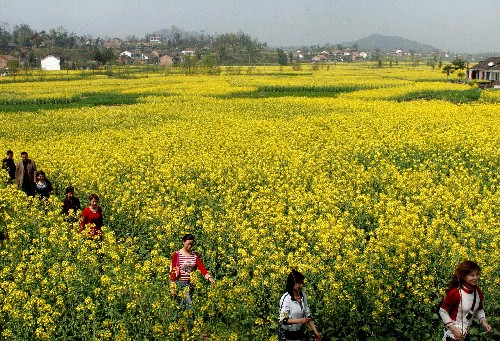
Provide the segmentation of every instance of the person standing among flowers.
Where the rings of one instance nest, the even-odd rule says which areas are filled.
[[[80,227],[77,233],[81,233],[88,228],[88,236],[93,237],[97,236],[100,237],[102,236],[103,216],[102,210],[99,204],[99,196],[94,193],[89,196],[89,206],[85,208],[82,212],[82,218],[80,223]]]
[[[192,308],[191,301],[190,274],[198,268],[202,274],[211,284],[215,284],[215,280],[211,276],[203,264],[199,255],[194,251],[192,249],[194,245],[194,241],[195,237],[191,234],[187,234],[183,236],[182,241],[183,247],[179,250],[174,252],[172,256],[170,268],[170,293],[172,297],[176,296],[177,289],[183,292],[184,298],[184,302],[190,310]]]
[[[12,150],[8,150],[6,153],[6,157],[2,160],[2,168],[6,170],[8,172],[11,184],[14,180],[15,182],[16,172],[16,165],[13,158],[14,154]]]
[[[66,221],[74,222],[78,220],[73,216],[74,217],[70,216],[72,215],[78,211],[81,210],[81,206],[80,201],[76,196],[75,198],[74,191],[75,191],[73,186],[70,186],[66,188],[66,196],[63,202],[62,209],[62,214],[68,216]]]
[[[492,329],[488,323],[483,308],[483,294],[481,290],[478,286],[480,275],[480,268],[478,264],[472,261],[467,260],[459,264],[454,273],[448,285],[445,297],[440,306],[439,314],[444,324],[444,333],[442,341],[461,340],[469,341],[470,337],[469,333],[473,317],[475,314],[488,333],[490,333]]]
[[[311,317],[311,313],[308,304],[306,294],[302,290],[305,277],[299,272],[294,269],[289,273],[287,278],[285,292],[280,300],[279,318],[280,324],[279,332],[278,333],[279,341],[289,341],[293,340],[306,341],[306,324],[310,327],[315,336],[315,341],[320,341],[321,338]]]
[[[28,152],[22,151],[21,156],[22,160],[16,165],[16,171],[15,176],[19,189],[26,193],[27,196],[35,196],[35,183],[36,179],[35,177],[36,169],[36,165],[34,161],[28,158]]]
[[[36,176],[35,191],[37,195],[38,193],[39,199],[44,199],[42,198],[48,199],[50,195],[50,194],[54,194],[54,190],[52,185],[50,181],[46,177],[45,173],[41,170],[36,172]]]

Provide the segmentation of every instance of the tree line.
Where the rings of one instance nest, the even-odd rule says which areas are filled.
[[[194,48],[197,53],[193,56],[196,61],[204,60],[204,64],[231,65],[257,65],[278,63],[278,55],[277,51],[268,47],[267,43],[263,43],[242,32],[211,35],[211,34],[187,32],[175,27],[147,35],[143,38],[138,38],[134,35],[130,35],[124,40],[120,49],[106,48],[104,43],[110,39],[95,38],[90,35],[78,35],[73,32],[69,32],[62,26],[45,31],[36,31],[26,24],[15,25],[11,30],[8,23],[0,23],[0,54],[11,54],[17,57],[23,66],[30,67],[38,67],[41,59],[50,54],[58,56],[61,60],[61,67],[66,69],[89,68],[92,64],[103,65],[120,63],[118,56],[121,51],[128,49],[138,50],[143,53],[148,53],[154,49],[164,51],[173,57],[174,62],[179,64],[185,60],[178,57],[187,48]],[[161,41],[153,45],[148,45],[150,36],[159,36]]]

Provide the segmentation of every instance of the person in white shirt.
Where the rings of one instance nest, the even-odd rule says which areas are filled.
[[[480,268],[477,263],[470,261],[465,261],[459,264],[449,284],[446,292],[446,296],[440,305],[439,314],[445,326],[442,341],[462,340],[469,341],[470,337],[469,333],[473,317],[475,314],[488,333],[490,333],[492,329],[488,323],[483,308],[483,294],[481,290],[478,286],[479,280]]]
[[[285,292],[280,300],[280,305],[279,316],[280,326],[278,335],[280,341],[288,341],[295,340],[306,341],[306,324],[310,327],[315,336],[315,341],[320,341],[321,338],[314,324],[308,304],[306,294],[302,290],[305,277],[299,272],[294,269],[288,274]]]

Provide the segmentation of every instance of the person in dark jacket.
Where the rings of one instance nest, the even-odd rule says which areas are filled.
[[[49,198],[50,194],[54,194],[54,190],[51,183],[46,177],[45,173],[41,170],[36,172],[36,176],[35,191],[41,200],[43,198],[47,199]]]
[[[74,186],[70,186],[66,188],[66,196],[63,202],[62,211],[63,215],[69,215],[71,210],[74,214],[75,213],[80,210],[81,210],[81,206],[80,201],[74,194]]]
[[[6,157],[2,160],[2,168],[6,170],[8,172],[10,179],[11,182],[14,182],[16,178],[16,165],[13,158],[14,154],[12,150],[8,150],[6,153]]]

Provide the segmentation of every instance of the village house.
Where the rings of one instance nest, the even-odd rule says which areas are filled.
[[[293,57],[293,60],[296,61],[302,61],[304,58],[304,56],[300,50],[297,50],[292,53]]]
[[[134,50],[128,50],[121,52],[119,55],[119,57],[122,63],[131,64],[135,62],[133,61],[140,61],[142,56],[142,53],[138,51]]]
[[[130,64],[136,62],[147,64],[156,64],[159,62],[159,58],[156,54],[152,53],[145,53],[133,50],[128,50],[120,53],[119,56],[122,62]]]
[[[369,56],[370,55],[366,52],[362,52],[364,51],[360,52],[359,53],[359,57],[366,60]]]
[[[392,49],[387,52],[387,55],[391,56],[402,57],[404,54],[403,50],[399,49]]]
[[[157,57],[159,61],[159,64],[163,66],[172,66],[173,64],[173,57],[168,54],[168,51],[164,50],[154,50],[150,53],[153,55]]]
[[[172,66],[173,64],[173,57],[166,54],[160,57],[159,58],[159,64],[163,66]]]
[[[183,56],[190,56],[192,57],[196,55],[197,50],[194,48],[187,48],[181,52]]]
[[[359,59],[360,58],[359,55],[358,51],[351,51],[351,61],[355,61]]]
[[[141,52],[133,50],[128,50],[121,52],[119,56],[122,57],[126,57],[134,59],[140,59],[141,57]]]
[[[42,70],[51,71],[58,70],[62,69],[60,67],[60,58],[50,55],[41,60],[41,66]]]
[[[475,79],[480,80],[490,80],[494,87],[499,88],[500,86],[500,57],[492,57],[480,62],[474,66],[467,69],[467,80],[473,80]]]
[[[5,69],[9,67],[9,64],[18,60],[17,58],[11,55],[0,55],[0,69]]]
[[[155,45],[156,44],[161,44],[162,42],[162,37],[158,36],[150,36],[149,41],[151,46]]]
[[[108,41],[103,43],[103,45],[105,48],[116,49],[120,49],[122,45],[122,40],[118,38],[114,38],[109,40]]]
[[[168,52],[164,50],[156,50],[156,49],[151,51],[151,54],[159,58],[163,55],[166,54],[168,54]]]
[[[352,54],[351,50],[349,49],[345,49],[347,50],[344,50],[342,58],[342,61],[347,62],[351,62],[353,61]]]
[[[148,64],[158,64],[159,60],[159,59],[156,55],[148,53],[142,53],[141,55],[141,59],[143,63]]]
[[[319,55],[315,55],[311,60],[313,62],[326,62],[328,59],[325,55],[321,54],[317,54]]]

